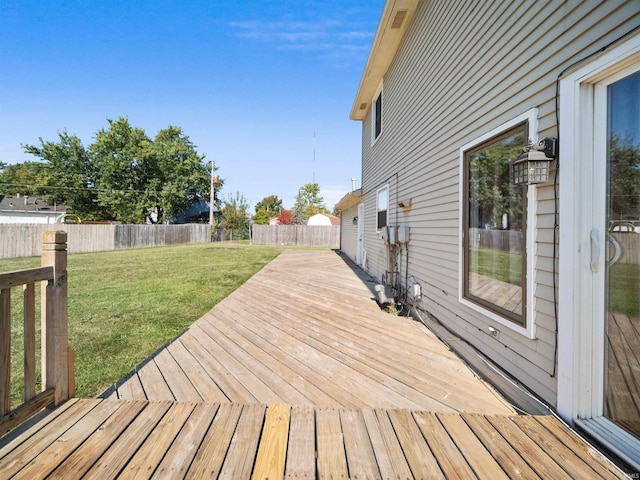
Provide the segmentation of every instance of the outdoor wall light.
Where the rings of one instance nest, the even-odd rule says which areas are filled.
[[[358,223],[358,216],[354,216],[352,222],[353,225],[357,225]]]
[[[535,145],[531,142],[523,149],[524,153],[517,158],[518,159],[512,163],[513,181],[514,185],[527,185],[544,183],[548,182],[551,162],[557,157],[557,138],[545,138]]]

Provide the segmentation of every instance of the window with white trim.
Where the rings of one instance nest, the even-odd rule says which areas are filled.
[[[526,324],[525,306],[526,294],[526,187],[516,186],[510,181],[510,165],[518,156],[527,143],[528,125],[525,121],[515,127],[499,134],[464,152],[465,183],[464,228],[464,297],[509,319],[522,326]]]
[[[389,189],[389,186],[384,186],[377,191],[376,212],[376,228],[378,231],[387,226],[388,222]]]
[[[516,186],[511,182],[510,165],[522,152],[522,148],[530,141],[537,141],[537,109],[531,109],[465,145],[460,148],[460,248],[459,301],[490,319],[530,338],[535,338],[534,300],[535,262],[533,241],[535,237],[537,192],[535,187]]]

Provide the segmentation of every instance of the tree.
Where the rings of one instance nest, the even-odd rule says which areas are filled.
[[[252,218],[254,224],[261,225],[268,225],[270,222],[271,217],[268,212],[265,208],[260,208],[262,209],[257,210],[255,214]]]
[[[640,145],[635,140],[632,135],[628,135],[623,138],[614,133],[609,140],[609,179],[610,191],[609,214],[611,220],[620,220],[639,219],[640,213]]]
[[[282,210],[282,200],[277,196],[271,195],[264,198],[255,205],[255,214],[252,219],[255,224],[268,225],[271,218],[276,217]]]
[[[309,217],[318,213],[329,213],[320,194],[320,186],[316,183],[310,183],[301,187],[298,191],[295,204],[292,211],[295,223],[300,224],[306,224]]]
[[[279,215],[282,210],[282,201],[277,195],[271,195],[264,198],[256,204],[255,208],[256,214],[260,209],[264,209],[270,216],[275,216]]]
[[[102,219],[134,223],[170,221],[182,210],[200,200],[209,200],[211,171],[209,165],[203,163],[204,156],[197,153],[195,146],[179,127],[171,126],[159,131],[152,141],[142,128],[133,128],[125,117],[121,117],[114,121],[109,119],[107,128],[99,130],[95,135],[95,142],[86,148],[76,136],[71,136],[65,131],[58,134],[59,142],[46,142],[40,139],[40,146],[24,145],[24,150],[42,159],[42,174],[28,185],[45,185],[48,201],[65,202],[70,211],[88,219]],[[0,179],[4,183],[20,183],[19,179],[12,178],[10,182],[4,181],[6,172],[1,172]],[[215,187],[218,191],[223,184],[220,180]]]
[[[149,188],[157,188],[157,183],[146,183],[155,177],[157,172],[153,160],[151,141],[143,129],[132,127],[127,119],[121,117],[116,121],[108,120],[109,128],[99,130],[95,137],[95,143],[90,146],[90,154],[98,173],[98,178],[96,183],[98,204],[103,208],[106,219],[132,223],[144,223],[149,214],[149,197],[154,194]]]
[[[283,210],[277,218],[278,224],[281,225],[291,225],[295,224],[295,223],[292,212],[289,210]]]
[[[473,205],[469,212],[470,217],[469,222],[469,227],[484,228],[488,226],[492,228],[501,228],[503,216],[507,214],[510,229],[522,229],[523,187],[513,185],[510,178],[510,166],[512,162],[521,153],[525,140],[524,134],[519,133],[469,154],[468,164],[469,172],[469,200]]]
[[[30,161],[11,165],[3,164],[4,166],[0,172],[0,194],[7,195],[41,196],[45,194],[46,178],[45,169],[46,165],[43,163]]]
[[[210,186],[210,165],[204,165],[204,155],[198,155],[194,145],[179,127],[171,126],[158,132],[152,144],[152,160],[155,174],[145,180],[149,194],[147,202],[157,214],[157,221],[162,222],[165,218],[172,219],[180,212],[199,200],[209,200]],[[222,183],[218,183],[215,187],[220,188]]]
[[[235,197],[230,197],[225,201],[221,212],[223,219],[220,224],[220,227],[233,231],[234,237],[237,238],[248,238],[248,234],[250,226],[249,217],[249,206],[243,195],[237,191]]]
[[[59,142],[45,141],[40,137],[40,146],[28,145],[23,145],[24,151],[40,158],[47,163],[42,164],[40,176],[43,184],[47,187],[44,195],[48,203],[63,203],[67,205],[68,209],[84,218],[99,218],[103,216],[97,205],[98,194],[94,187],[96,183],[97,173],[94,163],[90,159],[87,151],[78,137],[74,135],[69,135],[66,130],[58,133]]]

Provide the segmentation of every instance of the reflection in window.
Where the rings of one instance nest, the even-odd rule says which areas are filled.
[[[640,382],[640,272],[640,72],[636,72],[608,86],[607,111],[607,212],[607,261],[605,265],[606,331],[605,351],[606,357],[604,411],[605,416],[640,439],[640,399],[638,395]]]
[[[382,130],[382,93],[381,91],[375,101],[374,118],[374,140],[378,138]]]
[[[526,187],[514,186],[510,178],[510,163],[518,157],[527,141],[528,124],[526,122],[467,151],[464,156],[465,184],[465,221],[464,250],[465,260],[464,297],[507,318],[522,326],[526,325],[525,317],[526,207]]]
[[[385,187],[378,190],[377,195],[377,203],[376,201],[377,208],[376,225],[376,229],[379,230],[387,226],[388,197],[389,191],[388,187]]]

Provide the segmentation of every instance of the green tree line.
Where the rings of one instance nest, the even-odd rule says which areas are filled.
[[[133,127],[125,117],[108,121],[108,127],[97,130],[93,144],[85,146],[77,136],[69,134],[66,130],[59,132],[57,141],[46,141],[40,138],[38,145],[23,145],[24,151],[37,157],[39,161],[29,161],[14,165],[0,164],[0,194],[20,194],[44,197],[50,204],[65,204],[70,212],[89,220],[119,221],[129,223],[160,223],[171,220],[180,212],[199,200],[208,201],[210,194],[211,165],[204,162],[205,156],[198,153],[196,147],[180,127],[170,126],[157,132],[153,140],[140,128]],[[223,186],[221,180],[214,188],[219,189]]]

